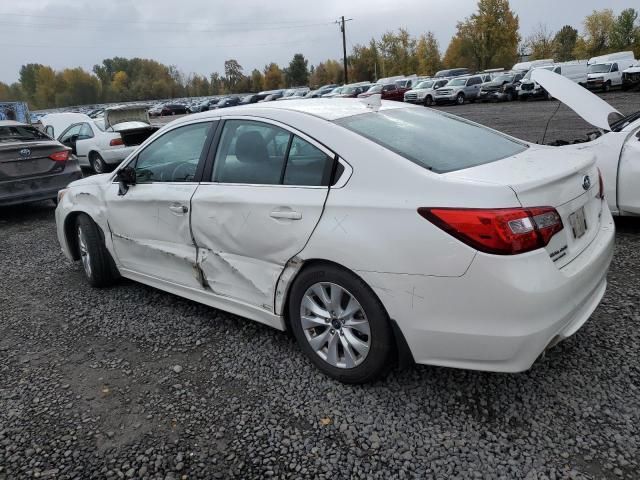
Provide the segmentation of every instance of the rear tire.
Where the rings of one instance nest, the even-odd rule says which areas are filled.
[[[76,227],[75,232],[77,236],[78,245],[78,249],[87,280],[92,287],[99,288],[106,287],[114,284],[119,277],[115,264],[109,252],[104,244],[103,236],[99,228],[91,218],[85,214],[80,214],[76,220]]]
[[[303,270],[292,285],[288,306],[291,329],[300,347],[312,363],[326,375],[343,383],[358,384],[370,382],[388,372],[392,365],[393,334],[387,314],[379,299],[364,281],[348,270],[329,264],[318,264]]]
[[[100,154],[94,152],[89,156],[89,161],[93,170],[97,174],[108,173],[110,170],[109,166],[103,159]]]

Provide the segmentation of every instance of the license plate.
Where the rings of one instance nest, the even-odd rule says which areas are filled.
[[[569,218],[570,224],[572,228],[574,238],[577,239],[581,238],[585,233],[587,229],[587,225],[585,217],[584,206],[578,210],[570,215]]]

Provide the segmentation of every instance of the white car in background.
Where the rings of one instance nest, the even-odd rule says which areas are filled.
[[[614,215],[625,216],[640,216],[640,111],[626,117],[599,97],[569,80],[546,70],[536,69],[532,77],[539,83],[553,96],[565,104],[598,130],[588,135],[587,139],[578,139],[571,142],[573,144],[559,147],[564,151],[578,151],[594,155],[598,166],[602,174],[604,185],[604,193],[611,211]]]
[[[92,118],[85,114],[75,113],[56,113],[43,116],[41,120],[45,133],[71,148],[73,153],[78,159],[80,165],[91,168],[97,173],[104,173],[109,171],[120,163],[139,145],[156,131],[157,127],[151,126],[147,106],[135,105],[111,107],[105,109],[102,118]]]
[[[471,122],[434,110],[376,98],[358,99],[314,99],[242,106],[192,115],[172,122],[140,146],[115,173],[94,176],[74,182],[60,193],[56,211],[57,233],[65,256],[81,262],[90,285],[107,286],[121,276],[281,329],[291,329],[305,354],[325,374],[348,383],[368,382],[387,371],[398,356],[423,364],[506,372],[527,370],[544,350],[576,332],[588,319],[603,297],[614,241],[614,224],[601,192],[594,155],[527,143]]]

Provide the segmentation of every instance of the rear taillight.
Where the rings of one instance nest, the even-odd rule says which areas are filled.
[[[61,161],[59,162],[67,161],[69,157],[69,151],[67,150],[62,150],[64,151],[55,152],[47,157],[55,161]]]
[[[122,138],[115,138],[111,140],[110,141],[110,146],[115,146],[124,145],[124,142]]]
[[[563,229],[562,221],[557,211],[551,207],[536,207],[532,208],[478,209],[432,208],[419,208],[418,213],[438,227],[471,247],[483,252],[500,255],[514,255],[545,247],[556,233]]]
[[[597,198],[602,199],[604,199],[604,189],[603,178],[600,170],[598,167],[599,181],[599,192]]]

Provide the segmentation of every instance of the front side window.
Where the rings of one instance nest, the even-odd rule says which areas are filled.
[[[618,64],[616,63],[615,63],[612,65],[611,72],[618,72],[619,70]]]
[[[444,173],[472,167],[496,161],[520,153],[526,149],[526,145],[486,128],[461,119],[436,112],[429,109],[413,108],[401,108],[390,110],[385,110],[346,117],[334,122],[433,172]]]
[[[135,162],[136,178],[138,183],[165,182],[193,182],[202,151],[213,124],[212,122],[204,122],[180,127],[167,132],[145,148],[138,156]]]
[[[317,186],[327,185],[331,173],[332,159],[315,146],[282,128],[261,122],[238,120],[230,120],[225,123],[214,162],[213,182],[244,184]]]
[[[93,131],[88,123],[83,123],[80,129],[78,139],[81,140],[89,139],[94,137]]]
[[[77,124],[70,127],[62,134],[59,140],[62,143],[68,142],[71,138],[71,137],[76,136],[76,139],[79,134],[82,126],[81,124]]]

